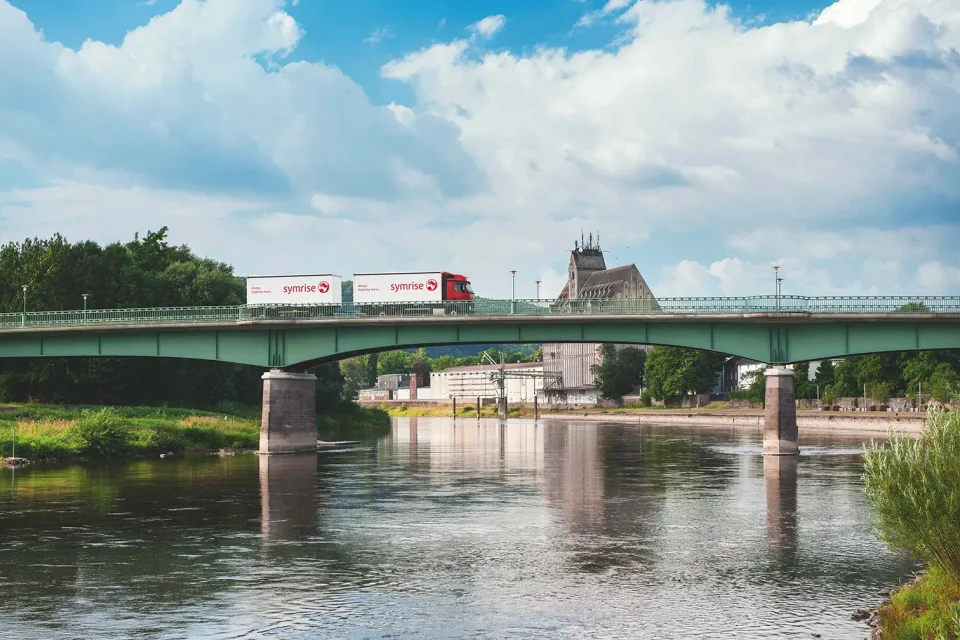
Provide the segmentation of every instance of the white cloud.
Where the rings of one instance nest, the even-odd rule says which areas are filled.
[[[518,269],[518,295],[540,278],[544,296],[563,286],[566,251],[582,229],[599,229],[619,262],[636,261],[659,296],[772,292],[772,262],[784,265],[785,293],[957,292],[960,192],[960,9],[955,0],[842,0],[813,20],[750,27],[702,0],[607,2],[601,10],[628,29],[610,48],[575,52],[537,47],[521,53],[485,51],[482,46],[506,24],[504,16],[490,16],[471,26],[472,36],[426,47],[383,66],[383,77],[411,86],[417,98],[407,104],[373,104],[360,86],[332,65],[288,60],[305,35],[281,0],[187,0],[111,45],[89,40],[77,51],[46,40],[21,11],[0,0],[0,159],[37,176],[41,186],[7,192],[0,174],[0,219],[7,238],[69,230],[73,238],[124,239],[138,229],[170,223],[174,237],[235,264],[241,273],[312,269],[341,271],[451,268],[469,274],[483,295],[510,295],[509,269]]]
[[[363,41],[369,44],[376,44],[385,38],[392,37],[393,35],[389,28],[385,27],[378,27]]]
[[[480,36],[487,39],[491,38],[504,27],[506,20],[503,14],[494,15],[488,16],[470,25],[468,29],[474,32]]]

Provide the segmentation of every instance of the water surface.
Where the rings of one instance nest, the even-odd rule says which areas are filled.
[[[574,422],[484,422],[416,418],[396,420],[392,433],[373,446],[306,457],[208,456],[143,460],[111,466],[81,465],[0,472],[0,616],[5,636],[22,638],[135,637],[364,638],[446,637],[670,638],[864,638],[866,627],[849,619],[852,610],[878,602],[877,590],[903,581],[912,567],[876,540],[861,491],[859,441],[826,436],[805,443],[800,459],[762,458],[758,434]]]

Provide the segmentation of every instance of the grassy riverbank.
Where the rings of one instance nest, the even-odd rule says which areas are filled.
[[[913,582],[894,592],[887,603],[879,607],[879,635],[885,640],[906,640],[939,639],[948,640],[960,638],[960,581],[941,570],[935,569],[924,574]]]
[[[891,439],[889,445],[871,445],[865,455],[865,492],[876,513],[876,527],[881,537],[891,548],[904,550],[927,566],[927,570],[921,577],[898,590],[878,609],[879,617],[875,631],[885,640],[960,639],[960,496],[960,412],[934,411],[929,414],[921,436],[917,439],[898,436]]]
[[[162,407],[112,407],[49,405],[15,405],[0,409],[0,457],[11,456],[13,448],[13,434],[16,429],[16,454],[34,460],[86,457],[118,457],[169,451],[204,451],[222,449],[254,449],[259,445],[260,409],[233,405],[215,411]],[[335,412],[317,417],[319,440],[359,439],[378,434],[389,428],[389,416],[382,410],[343,404]]]

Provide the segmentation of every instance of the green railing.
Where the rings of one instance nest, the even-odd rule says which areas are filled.
[[[502,300],[480,299],[469,302],[444,302],[360,304],[234,306],[52,311],[0,314],[0,327],[227,322],[312,318],[362,318],[465,315],[495,316],[514,315],[673,314],[830,313],[864,314],[879,313],[960,313],[960,297],[838,297],[756,296],[733,298],[588,299],[563,300]]]

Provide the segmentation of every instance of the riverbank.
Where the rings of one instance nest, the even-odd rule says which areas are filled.
[[[669,425],[759,429],[763,427],[763,409],[732,409],[714,408],[702,410],[650,408],[586,408],[574,410],[540,410],[539,417],[543,420],[571,420],[626,423],[665,426]],[[854,434],[885,434],[891,431],[913,434],[920,434],[925,418],[925,412],[894,413],[797,411],[798,427],[803,431],[833,431]],[[453,408],[448,403],[430,406],[384,403],[378,406],[392,417],[451,417]],[[509,407],[508,418],[534,418],[532,405],[514,405]],[[474,404],[457,408],[457,417],[476,417],[477,413]],[[481,417],[497,418],[497,405],[481,406]]]
[[[113,407],[70,405],[30,405],[0,406],[0,458],[13,455],[13,437],[16,430],[16,455],[33,461],[62,460],[86,457],[103,458],[177,452],[257,449],[259,445],[260,411],[259,407],[229,406],[217,411],[164,407]],[[317,415],[318,440],[365,439],[389,429],[390,419],[385,411],[350,404],[339,407],[332,413]]]
[[[856,611],[853,619],[865,621],[871,629],[871,638],[877,640],[920,640],[928,638],[954,639],[960,637],[960,582],[941,571],[933,570],[922,573],[901,587],[891,590],[885,601],[877,609]]]

